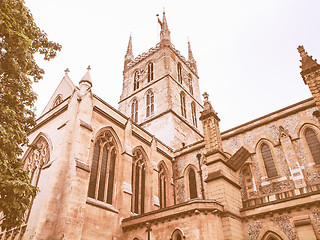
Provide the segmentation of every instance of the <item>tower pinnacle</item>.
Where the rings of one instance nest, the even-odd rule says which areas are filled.
[[[305,78],[308,73],[309,75],[309,73],[319,69],[320,67],[320,66],[317,62],[317,60],[312,58],[312,56],[309,56],[307,52],[305,50],[302,44],[297,48],[300,54],[301,60],[300,59],[301,64],[300,69],[301,67],[301,73],[300,73],[306,84],[306,82]]]
[[[168,28],[167,19],[166,21],[165,11],[163,11],[163,18],[162,22],[160,21],[159,16],[157,13],[158,21],[161,27],[160,36],[160,42],[161,46],[170,45],[171,41],[170,40],[170,32]]]
[[[189,64],[193,67],[196,73],[197,74],[198,74],[197,69],[197,64],[193,56],[193,54],[191,48],[190,42],[188,39],[188,60]]]
[[[134,58],[132,48],[132,37],[130,33],[130,35],[128,45],[126,54],[125,56],[124,67],[126,67],[128,63],[132,61],[133,59],[134,61]]]

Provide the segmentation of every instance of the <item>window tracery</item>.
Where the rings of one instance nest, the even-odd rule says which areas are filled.
[[[146,117],[148,117],[154,114],[154,95],[152,91],[149,91],[146,96]]]
[[[24,169],[28,171],[28,175],[33,186],[37,186],[38,184],[39,179],[42,167],[49,162],[50,158],[50,156],[49,145],[47,141],[44,137],[40,137],[36,142],[35,144],[35,148],[36,149],[30,150],[25,159]]]
[[[159,192],[160,208],[164,208],[166,207],[167,189],[167,182],[166,178],[165,169],[163,165],[161,163],[159,167],[159,172],[158,176],[159,180]]]
[[[146,164],[146,160],[143,153],[140,149],[137,149],[137,150],[133,152],[132,174],[132,185],[133,189],[132,204],[132,212],[138,214],[143,214],[145,210],[145,182]]]
[[[135,98],[132,102],[131,107],[131,118],[134,123],[137,123],[138,121],[138,102]]]
[[[114,138],[109,130],[99,135],[94,145],[94,150],[92,160],[90,176],[88,193],[88,197],[90,197],[109,204],[112,204],[114,183],[115,175],[115,165],[117,156],[116,145]]]
[[[56,98],[52,106],[52,108],[53,108],[59,105],[63,100],[62,96],[60,93]]]

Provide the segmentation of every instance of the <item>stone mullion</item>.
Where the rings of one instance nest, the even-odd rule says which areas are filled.
[[[100,147],[99,151],[100,149],[99,157],[97,165],[98,165],[97,174],[96,180],[95,191],[94,199],[97,199],[98,195],[98,188],[100,180],[101,163],[103,152],[104,144],[102,143],[100,143]]]
[[[106,170],[105,179],[106,177],[105,184],[104,193],[103,202],[106,202],[107,196],[108,185],[109,183],[108,184],[109,177],[109,173],[111,158],[111,153],[112,149],[113,148],[109,147],[107,155],[107,159],[106,160],[107,162],[105,172]]]

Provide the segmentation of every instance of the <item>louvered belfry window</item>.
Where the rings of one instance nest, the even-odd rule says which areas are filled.
[[[306,140],[312,156],[316,164],[320,164],[320,144],[315,132],[313,130],[309,129],[307,129],[305,133]]]
[[[146,100],[146,117],[148,117],[154,114],[154,95],[152,91],[150,91],[147,93]]]
[[[131,107],[131,118],[134,123],[137,123],[138,121],[138,102],[135,98],[132,102]]]
[[[182,68],[180,63],[178,63],[177,66],[177,78],[179,83],[182,84]]]
[[[151,82],[153,79],[153,63],[151,62],[149,63],[148,64],[148,82]]]
[[[186,118],[186,103],[185,96],[184,92],[181,92],[180,94],[181,110],[181,115]]]
[[[101,134],[95,142],[90,175],[88,194],[88,197],[90,197],[106,203],[112,204],[113,193],[115,172],[116,152],[115,143],[114,139],[109,131],[108,131]]]
[[[267,144],[263,144],[261,148],[261,152],[264,163],[268,178],[274,177],[278,175],[275,164],[270,148]]]
[[[196,107],[194,102],[192,102],[191,104],[191,108],[192,116],[193,124],[196,128],[197,126],[197,122],[196,111]]]

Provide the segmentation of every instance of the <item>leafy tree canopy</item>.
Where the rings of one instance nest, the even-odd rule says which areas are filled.
[[[37,191],[36,187],[31,185],[27,172],[23,170],[23,163],[21,158],[22,150],[21,146],[27,143],[27,135],[35,124],[35,115],[33,111],[36,98],[36,94],[33,92],[32,83],[41,80],[45,71],[39,67],[35,61],[34,56],[35,53],[43,54],[45,60],[49,60],[55,57],[57,52],[61,50],[61,45],[48,40],[46,33],[37,26],[30,11],[25,5],[24,0],[1,0],[0,3],[0,217],[2,230],[17,226],[22,223],[24,219],[24,215]]]

